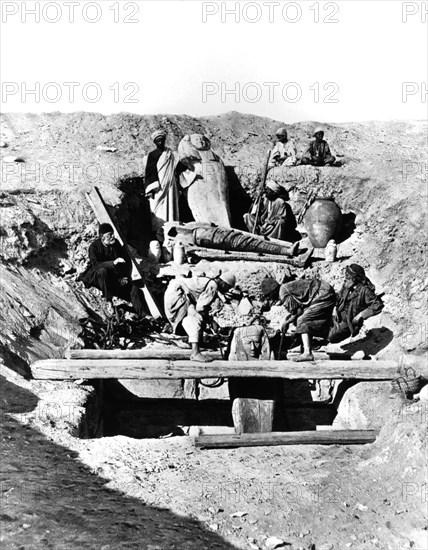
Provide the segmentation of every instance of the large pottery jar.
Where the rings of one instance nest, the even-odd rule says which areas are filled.
[[[311,243],[314,248],[324,248],[331,239],[336,238],[342,226],[342,214],[340,209],[332,197],[321,198],[317,197],[307,211],[304,218],[304,225]]]

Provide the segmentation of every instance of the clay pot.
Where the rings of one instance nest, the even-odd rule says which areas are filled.
[[[337,236],[342,224],[342,214],[340,209],[331,196],[324,198],[316,198],[305,214],[304,221],[304,225],[311,243],[316,248],[324,248],[330,240]]]

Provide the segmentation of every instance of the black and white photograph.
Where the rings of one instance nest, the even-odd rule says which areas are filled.
[[[5,550],[428,550],[428,261],[428,1],[389,0],[38,0],[0,1],[0,547]]]

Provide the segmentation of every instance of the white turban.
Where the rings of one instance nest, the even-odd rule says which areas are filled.
[[[269,179],[266,183],[266,187],[274,192],[278,194],[280,194],[283,189],[276,181]]]
[[[152,141],[155,141],[156,139],[161,137],[166,138],[166,132],[160,129],[154,131],[151,136]]]

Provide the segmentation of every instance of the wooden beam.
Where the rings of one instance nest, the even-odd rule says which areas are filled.
[[[244,377],[284,378],[289,379],[349,379],[372,380],[390,380],[395,378],[398,365],[395,361],[319,361],[298,363],[291,361],[214,361],[210,363],[201,363],[189,360],[170,361],[159,359],[150,360],[138,359],[52,359],[36,361],[31,367],[33,377],[37,379],[60,380],[89,379],[186,379]]]
[[[273,399],[237,398],[233,400],[232,409],[232,417],[236,433],[263,433],[272,432],[276,401]]]
[[[195,446],[198,448],[221,448],[244,447],[261,446],[314,444],[315,445],[336,445],[365,444],[374,442],[378,434],[376,430],[325,430],[319,431],[275,432],[259,434],[250,433],[242,434],[206,435],[199,436],[195,438]]]
[[[198,257],[202,259],[207,259],[219,261],[243,261],[270,262],[281,263],[293,266],[299,268],[305,268],[307,265],[311,257],[313,252],[312,248],[305,253],[292,259],[286,256],[262,253],[245,252],[233,251],[229,251],[199,247],[195,247],[186,248],[186,254],[192,257]]]
[[[125,247],[131,259],[133,267],[132,276],[133,280],[138,279],[144,280],[145,277],[132,252],[123,237],[121,233],[108,212],[106,205],[98,188],[94,187],[91,193],[87,193],[87,199],[99,223],[110,223],[113,227],[116,239]],[[161,318],[162,316],[150,292],[144,284],[141,288],[148,307],[151,314],[154,318]]]
[[[69,350],[67,359],[117,359],[123,360],[128,359],[154,359],[181,360],[190,359],[191,350],[179,348],[173,346],[169,346],[158,349],[149,347],[140,349],[121,350],[119,349],[109,350],[87,349]],[[218,351],[203,351],[204,354],[214,360],[221,360],[221,353]]]

